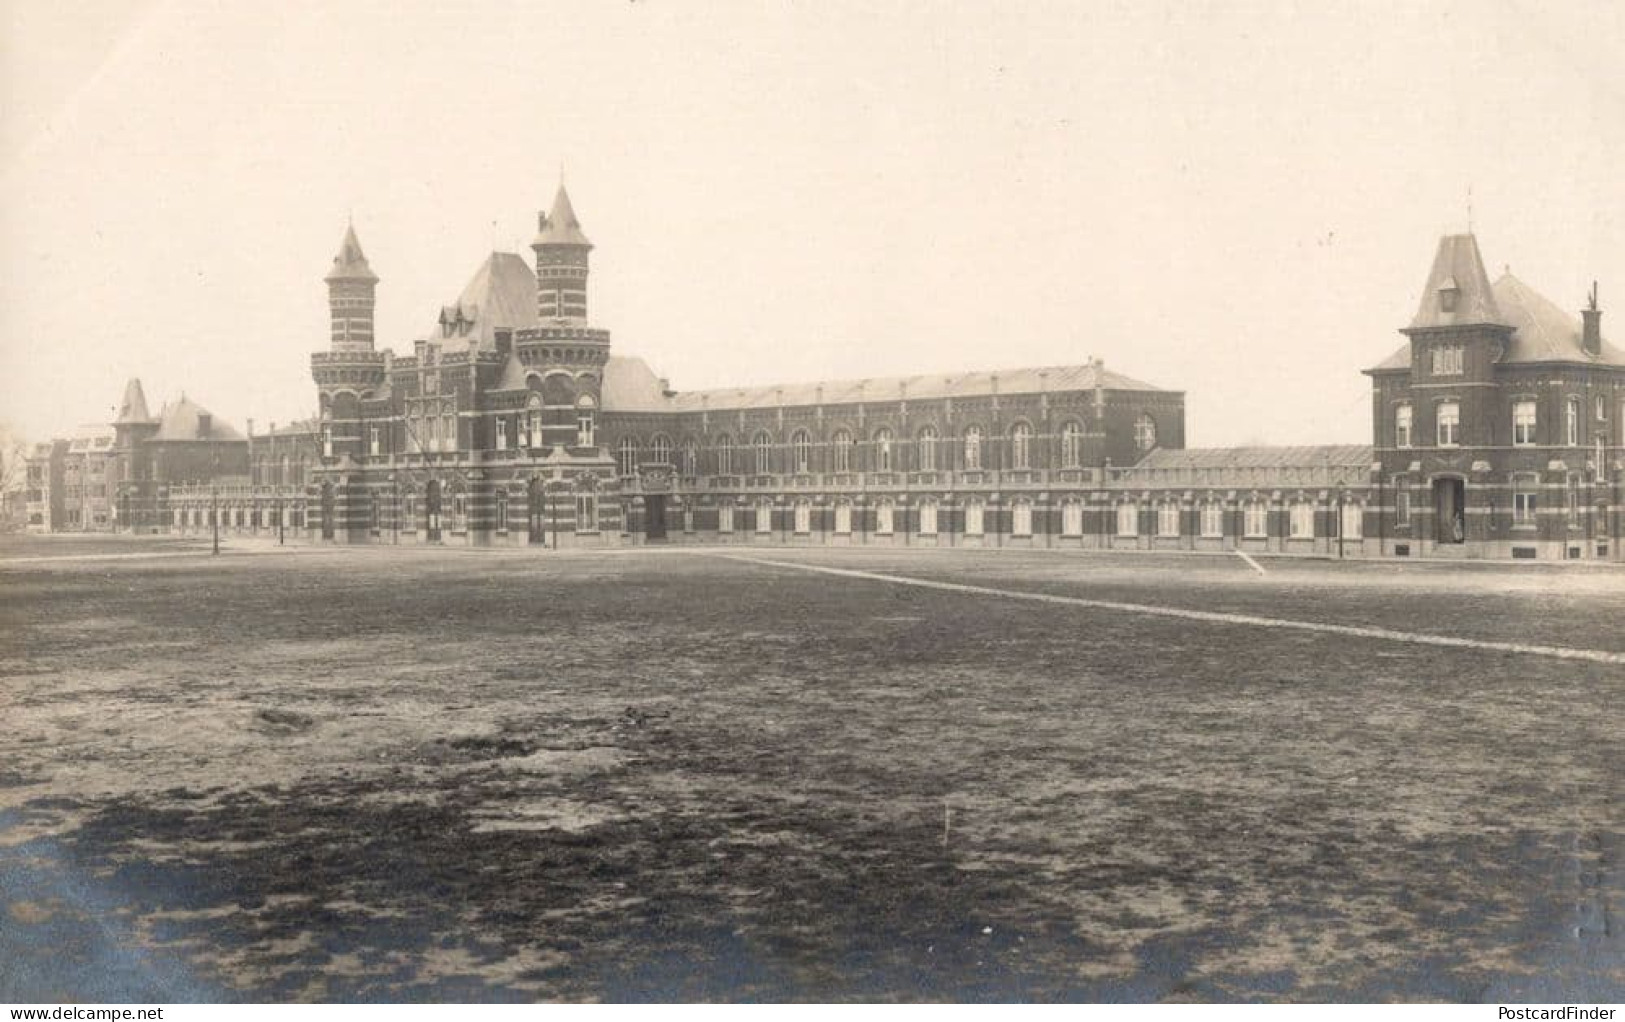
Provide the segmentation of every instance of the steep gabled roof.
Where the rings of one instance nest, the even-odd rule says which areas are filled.
[[[562,181],[555,196],[552,211],[540,220],[537,236],[533,242],[533,247],[547,245],[567,245],[591,247],[591,243],[584,234]]]
[[[142,387],[138,378],[131,378],[127,383],[116,420],[114,425],[139,424],[147,424],[155,421],[149,411]]]
[[[178,402],[165,405],[159,416],[160,428],[151,438],[155,441],[193,441],[204,440],[227,441],[240,441],[245,438],[222,419],[183,395]],[[209,427],[206,431],[200,430],[201,416],[209,415]]]
[[[642,358],[611,356],[605,364],[601,390],[602,404],[606,411],[634,412],[639,411],[669,412],[677,410],[671,398],[666,395],[664,385]]]
[[[527,376],[525,368],[519,357],[517,345],[510,349],[500,377],[494,389],[498,391],[524,390],[527,385]]]
[[[344,281],[363,281],[376,282],[379,278],[372,272],[360,245],[352,223],[348,226],[340,247],[333,260],[333,266],[324,279],[329,282]]]
[[[495,333],[497,329],[521,330],[539,325],[536,306],[536,277],[527,262],[515,253],[492,252],[476,271],[455,303],[444,307],[428,335],[430,339],[467,340],[471,346],[480,350],[495,350]],[[442,323],[460,318],[463,326],[449,337],[444,336]]]
[[[1475,237],[1471,234],[1442,236],[1416,314],[1408,329],[1477,324],[1505,324],[1486,274]],[[1446,309],[1443,292],[1449,290],[1456,292],[1455,309]]]
[[[1504,364],[1559,361],[1625,366],[1625,352],[1603,340],[1600,357],[1591,357],[1583,348],[1581,322],[1508,272],[1495,282],[1493,289],[1500,308],[1515,331],[1506,352],[1499,361]]]

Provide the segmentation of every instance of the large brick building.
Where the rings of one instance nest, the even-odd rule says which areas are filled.
[[[1184,445],[1184,396],[1107,371],[1098,361],[1059,367],[677,393],[640,360],[612,354],[610,333],[589,323],[590,244],[562,186],[550,213],[539,217],[534,269],[518,254],[492,253],[406,357],[374,348],[373,317],[377,279],[350,228],[327,276],[332,324],[330,344],[311,358],[319,395],[321,446],[307,519],[316,535],[332,541],[564,545],[673,541],[1030,544],[1057,536],[1081,543],[1090,517],[1107,513],[1097,496],[1112,466],[1132,464],[1150,450]]]
[[[639,359],[612,353],[609,331],[589,324],[590,244],[562,186],[533,243],[534,265],[515,253],[491,253],[454,301],[440,306],[408,355],[375,346],[374,317],[378,281],[351,227],[327,275],[332,334],[310,361],[319,399],[317,417],[243,439],[185,400],[154,420],[134,383],[114,427],[120,479],[114,522],[163,528],[286,533],[324,542],[560,546],[655,542],[944,545],[1207,550],[1320,555],[1624,560],[1625,354],[1603,339],[1595,291],[1577,319],[1509,274],[1491,285],[1471,234],[1442,238],[1400,351],[1373,369],[1373,445],[1185,449],[1184,395],[1109,372],[1097,359],[1055,367],[678,392]]]

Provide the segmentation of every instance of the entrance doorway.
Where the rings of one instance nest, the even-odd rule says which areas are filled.
[[[645,497],[645,510],[646,516],[645,537],[648,542],[663,541],[667,538],[666,520],[665,522],[667,498],[663,495]]]
[[[1436,529],[1436,543],[1443,545],[1457,545],[1465,543],[1465,502],[1464,481],[1459,478],[1443,478],[1434,480],[1434,506]]]
[[[534,545],[545,545],[545,496],[542,481],[533,478],[529,483],[527,492],[528,542]]]
[[[442,494],[441,485],[438,480],[432,480],[426,485],[425,496],[425,504],[426,522],[425,534],[427,542],[439,542],[441,538],[441,513]]]

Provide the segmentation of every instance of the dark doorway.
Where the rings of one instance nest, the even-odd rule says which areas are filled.
[[[331,540],[335,538],[335,502],[333,486],[331,482],[324,482],[321,489],[320,502],[322,522],[321,529],[321,535],[324,540]]]
[[[543,485],[539,479],[532,479],[529,484],[527,494],[528,542],[535,545],[544,545],[546,524],[545,519],[545,497]]]
[[[427,484],[425,492],[425,508],[426,520],[425,525],[426,541],[431,542],[439,542],[441,538],[441,483],[437,480],[432,480]]]
[[[645,513],[646,517],[645,530],[646,540],[652,542],[663,541],[667,539],[666,519],[665,521],[667,498],[663,495],[645,497]]]
[[[1466,529],[1464,480],[1457,478],[1441,478],[1434,481],[1434,506],[1436,526],[1436,542],[1440,544],[1464,544]]]

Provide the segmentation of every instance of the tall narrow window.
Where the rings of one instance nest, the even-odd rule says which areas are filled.
[[[732,442],[730,434],[724,433],[718,436],[715,441],[716,461],[716,471],[718,475],[729,475],[732,471]]]
[[[968,536],[980,536],[984,534],[984,504],[978,499],[971,499],[965,505],[964,533]]]
[[[596,494],[586,493],[575,495],[576,511],[575,531],[579,533],[593,533],[599,531],[598,516],[598,499]]]
[[[852,530],[851,521],[851,504],[844,501],[836,504],[834,518],[834,532],[838,535],[850,535]]]
[[[876,506],[876,515],[875,534],[880,535],[892,536],[894,529],[894,508],[891,500],[883,500]]]
[[[495,527],[498,532],[506,532],[508,528],[508,498],[506,492],[499,490],[495,495]]]
[[[618,447],[618,464],[619,474],[623,477],[633,477],[637,471],[639,447],[637,440],[632,437],[623,437],[620,441]]]
[[[1305,499],[1293,503],[1290,509],[1289,520],[1289,538],[1296,539],[1312,539],[1314,535],[1314,505]]]
[[[892,472],[892,462],[893,432],[888,428],[882,427],[875,432],[873,443],[875,462],[874,470],[878,472]]]
[[[1581,436],[1580,423],[1581,416],[1580,412],[1581,406],[1579,398],[1571,397],[1565,403],[1565,441],[1568,446],[1579,446]]]
[[[732,504],[724,503],[718,506],[718,533],[731,534],[734,530],[734,508]]]
[[[851,464],[852,434],[846,428],[835,431],[831,439],[831,449],[833,464],[833,472],[844,473],[851,471]]]
[[[763,498],[756,506],[755,531],[759,534],[767,534],[772,532],[772,521],[773,505],[770,498]]]
[[[376,456],[381,453],[381,430],[379,426],[372,424],[369,428],[369,451],[371,455]]]
[[[539,396],[533,396],[530,400],[532,406],[528,412],[526,429],[525,446],[532,448],[539,448],[543,446],[542,411],[540,404],[541,400]]]
[[[322,448],[324,457],[333,457],[333,437],[332,428],[329,424],[322,427]]]
[[[1248,538],[1268,538],[1268,504],[1261,500],[1255,499],[1246,504],[1244,510],[1244,536]]]
[[[1061,435],[1061,468],[1066,469],[1075,469],[1079,467],[1081,462],[1082,438],[1083,431],[1081,424],[1075,421],[1069,421],[1063,425]]]
[[[1408,528],[1411,524],[1411,495],[1407,489],[1399,489],[1396,493],[1396,523],[1399,527]]]
[[[1033,519],[1031,502],[1025,499],[1017,499],[1012,507],[1011,528],[1012,537],[1030,537],[1033,532],[1032,518]]]
[[[1437,407],[1437,444],[1441,447],[1454,447],[1460,445],[1460,408],[1457,402],[1450,401],[1440,403]]]
[[[794,507],[794,533],[805,535],[811,533],[811,504],[805,498],[797,501]]]
[[[494,431],[494,445],[496,450],[501,451],[506,450],[508,446],[508,419],[502,415],[495,418]]]
[[[1340,509],[1341,519],[1341,537],[1346,540],[1358,540],[1363,538],[1363,532],[1364,510],[1363,505],[1357,502],[1349,502],[1342,505]]]
[[[1532,445],[1536,443],[1537,405],[1534,400],[1521,400],[1514,403],[1513,410],[1513,439],[1515,445]]]
[[[1221,538],[1223,534],[1223,505],[1218,501],[1209,501],[1202,504],[1200,514],[1200,531],[1202,536],[1206,538]]]
[[[982,437],[982,432],[979,426],[968,426],[965,431],[963,437],[963,468],[969,472],[981,469]]]
[[[595,426],[594,417],[595,403],[589,395],[583,395],[577,402],[577,446],[584,448],[594,447],[595,443]]]
[[[1030,450],[1032,433],[1032,427],[1025,423],[1018,423],[1013,427],[1011,437],[1011,468],[1017,470],[1028,470],[1031,466]]]
[[[1513,482],[1513,522],[1515,527],[1533,528],[1537,520],[1539,499],[1538,493],[1539,487],[1537,478],[1529,476],[1516,476]]]
[[[688,439],[683,442],[681,460],[681,471],[686,476],[696,476],[698,471],[698,446],[696,440]]]
[[[665,434],[656,434],[651,440],[651,457],[654,462],[661,464],[671,464],[672,442]]]
[[[1173,501],[1163,501],[1157,505],[1157,536],[1171,538],[1180,536],[1180,508],[1178,503]]]
[[[804,429],[798,429],[792,434],[791,446],[793,469],[796,474],[808,474],[811,469],[811,456],[812,446],[810,434]]]
[[[1412,446],[1413,440],[1412,426],[1413,428],[1412,407],[1408,404],[1401,404],[1395,408],[1395,428],[1396,446],[1400,448],[1408,448]]]
[[[921,428],[918,435],[917,455],[919,471],[935,471],[937,467],[936,460],[936,451],[938,440],[938,432],[934,426],[928,425]]]
[[[1083,506],[1081,502],[1075,499],[1069,499],[1063,504],[1062,513],[1062,536],[1081,537],[1083,533]]]
[[[759,475],[766,475],[772,472],[772,441],[770,435],[765,431],[759,431],[753,439],[754,461],[754,472]]]

